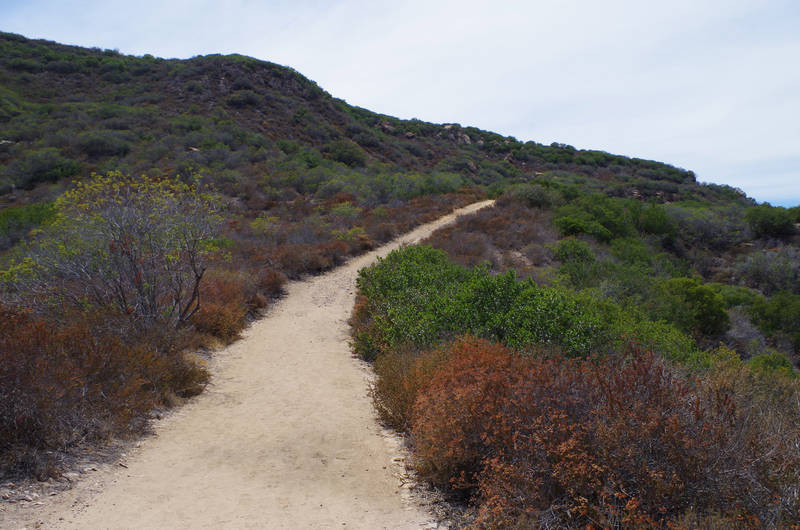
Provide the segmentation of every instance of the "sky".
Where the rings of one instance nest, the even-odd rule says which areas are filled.
[[[439,123],[458,123],[546,144],[554,142],[665,162],[694,171],[699,181],[737,186],[755,199],[785,206],[800,204],[800,2],[793,0],[653,0],[401,1],[230,0],[222,1],[159,0],[117,1],[0,0],[0,30],[81,46],[115,49],[127,54],[179,58],[212,53],[238,53],[292,67],[336,97],[378,113]]]

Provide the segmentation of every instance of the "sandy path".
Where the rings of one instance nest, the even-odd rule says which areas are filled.
[[[468,206],[326,274],[287,286],[288,295],[245,332],[244,338],[217,354],[213,368],[213,384],[200,396],[156,427],[156,436],[146,440],[126,458],[125,467],[105,466],[40,508],[33,521],[46,528],[369,528],[419,528],[431,525],[431,516],[401,487],[402,453],[398,439],[378,426],[367,392],[369,370],[349,353],[347,320],[354,304],[356,271],[402,244],[413,243],[454,220],[457,214],[469,213],[491,203],[487,201]]]

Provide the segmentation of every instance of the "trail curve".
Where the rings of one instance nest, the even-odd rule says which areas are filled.
[[[426,224],[376,250],[356,258],[323,275],[287,284],[287,295],[247,329],[240,340],[216,354],[212,366],[213,380],[205,392],[155,427],[155,436],[146,439],[124,460],[125,467],[108,465],[89,475],[74,487],[42,506],[36,520],[44,528],[68,529],[79,528],[341,528],[388,529],[436,527],[428,512],[411,499],[399,481],[403,471],[401,443],[378,425],[368,394],[369,367],[352,357],[348,344],[348,320],[355,298],[355,281],[358,270],[402,245],[417,242],[458,217],[490,205],[490,200],[464,207],[430,224]]]

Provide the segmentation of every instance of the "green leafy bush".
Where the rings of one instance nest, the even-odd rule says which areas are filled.
[[[242,108],[260,105],[263,99],[256,93],[251,90],[239,90],[229,96],[226,101],[229,106],[236,108]]]
[[[755,371],[760,371],[770,376],[774,376],[775,372],[779,372],[784,376],[792,379],[796,379],[800,378],[800,374],[796,371],[791,361],[786,355],[776,352],[757,355],[751,358],[747,363],[749,367]]]
[[[355,143],[344,140],[340,140],[328,144],[323,150],[327,155],[331,159],[345,164],[352,167],[361,167],[365,165],[366,161],[366,155],[362,149]]]
[[[130,151],[131,147],[129,143],[122,134],[115,131],[89,131],[91,132],[81,133],[77,138],[77,146],[83,153],[92,158],[111,156],[122,156],[126,154]]]
[[[536,208],[549,208],[561,202],[561,195],[555,190],[550,189],[538,184],[519,184],[508,189],[503,200],[510,200],[522,202],[525,206]]]
[[[4,171],[5,175],[17,188],[30,189],[39,184],[46,182],[53,182],[77,175],[82,167],[75,161],[61,155],[60,151],[55,148],[46,148],[28,151],[25,156],[9,164]]]
[[[751,307],[750,312],[757,326],[766,333],[779,334],[790,339],[796,352],[800,352],[800,295],[786,291],[781,291],[776,293],[768,299],[761,297],[756,298]]]
[[[6,208],[0,211],[0,250],[17,241],[29,230],[50,222],[55,217],[55,209],[53,203],[34,203],[29,205]]]
[[[513,273],[491,276],[485,267],[465,268],[451,264],[443,252],[427,247],[411,247],[392,253],[378,264],[360,272],[358,284],[369,305],[366,311],[372,314],[372,322],[366,333],[355,331],[355,349],[363,358],[372,359],[384,350],[400,347],[424,348],[462,332],[506,343],[520,349],[538,347],[563,349],[571,355],[585,354],[602,339],[597,315],[566,291],[538,288],[531,282],[517,282]]]
[[[662,205],[654,204],[650,204],[642,208],[636,220],[637,227],[642,233],[660,235],[674,235],[676,230],[675,224],[669,216],[666,210]]]
[[[591,195],[581,197],[558,209],[554,221],[555,226],[565,235],[577,235],[582,233],[593,236],[601,241],[607,242],[616,237],[625,237],[634,233],[634,227],[631,215],[624,201],[601,195]]]
[[[559,242],[554,248],[554,256],[560,261],[564,263],[571,262],[577,262],[592,263],[596,261],[594,253],[586,242],[573,238],[567,238]]]
[[[612,255],[624,263],[629,264],[637,264],[650,265],[653,257],[653,253],[649,247],[640,239],[631,237],[632,238],[620,238],[614,239],[611,243],[611,251]]]
[[[710,283],[706,285],[722,297],[726,308],[739,307],[750,307],[760,298],[759,294],[753,290],[745,287],[718,283]]]
[[[554,257],[562,263],[559,269],[559,273],[566,277],[572,286],[579,288],[594,286],[603,278],[602,266],[597,260],[593,251],[586,242],[570,237],[560,241],[553,249]]]
[[[672,278],[663,282],[662,286],[667,296],[665,300],[667,304],[665,311],[670,321],[674,322],[686,331],[711,336],[719,335],[729,328],[729,319],[723,298],[712,289],[694,278]]]
[[[773,207],[767,203],[748,209],[745,213],[746,220],[757,237],[780,237],[790,235],[795,233],[795,221],[789,210],[781,207]]]

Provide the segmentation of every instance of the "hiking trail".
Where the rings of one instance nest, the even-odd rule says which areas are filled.
[[[2,528],[106,528],[123,529],[164,528],[362,528],[367,529],[436,528],[435,520],[405,483],[405,455],[399,437],[379,425],[367,391],[372,371],[350,352],[348,321],[356,295],[355,281],[359,270],[404,244],[414,244],[462,215],[476,211],[493,203],[487,200],[461,208],[320,276],[286,284],[286,294],[244,332],[241,339],[216,353],[209,364],[213,379],[207,390],[154,426],[155,435],[143,439],[117,463],[99,465],[64,493],[43,498],[40,506],[6,505],[0,515]]]

